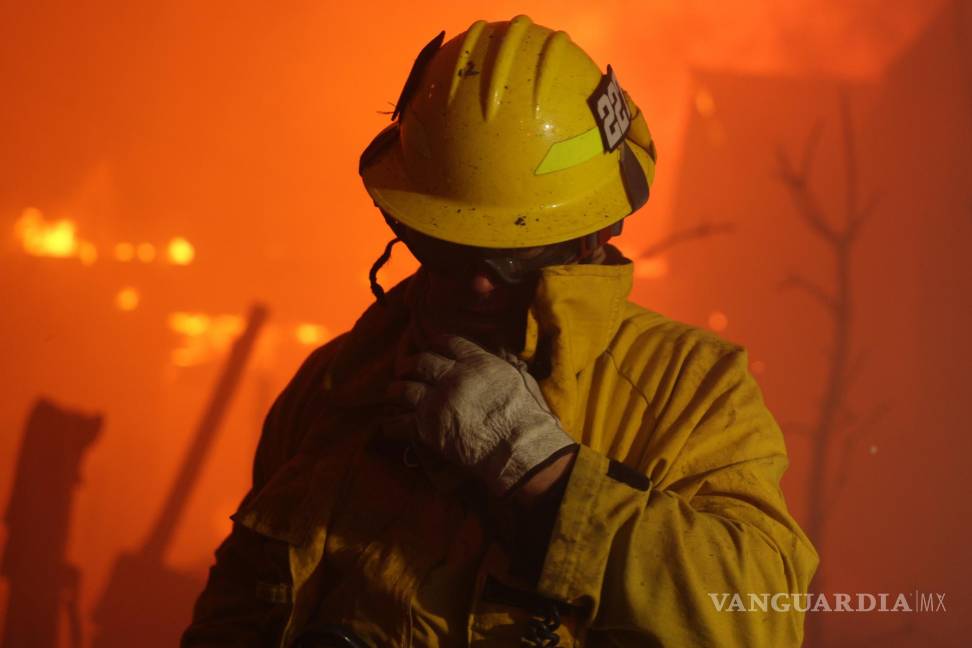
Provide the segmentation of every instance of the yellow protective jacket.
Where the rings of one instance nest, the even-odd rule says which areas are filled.
[[[537,580],[526,583],[510,572],[510,551],[486,539],[467,590],[451,594],[464,619],[448,622],[448,636],[416,635],[416,600],[425,576],[441,557],[449,491],[436,488],[381,436],[381,402],[409,323],[409,294],[421,287],[421,271],[391,291],[384,306],[373,305],[350,331],[312,353],[267,416],[255,462],[253,486],[234,516],[234,531],[222,545],[182,645],[289,646],[318,615],[322,599],[339,608],[338,618],[376,646],[517,645],[525,623],[534,613],[516,596],[495,596],[496,587],[562,603],[561,646],[782,647],[801,645],[804,615],[795,611],[730,611],[715,604],[724,594],[805,593],[819,558],[787,509],[779,483],[788,462],[783,438],[747,368],[746,351],[709,333],[671,320],[628,302],[633,266],[625,265],[576,265],[545,268],[528,315],[524,360],[548,353],[550,372],[539,383],[548,403],[580,446],[555,518]]]

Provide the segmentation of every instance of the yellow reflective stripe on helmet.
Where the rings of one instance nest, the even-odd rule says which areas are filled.
[[[533,175],[541,175],[572,167],[587,161],[604,151],[602,139],[598,127],[594,127],[578,136],[553,144],[548,150],[544,158],[535,170]]]

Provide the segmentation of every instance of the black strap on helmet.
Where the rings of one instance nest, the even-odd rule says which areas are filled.
[[[441,46],[446,32],[443,30],[435,37],[425,45],[416,58],[402,90],[391,117],[391,121],[395,121],[400,116],[419,82],[421,75],[428,63]]]

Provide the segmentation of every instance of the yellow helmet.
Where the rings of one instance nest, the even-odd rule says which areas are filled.
[[[468,30],[443,45],[444,31],[422,50],[412,69],[392,117],[393,123],[375,138],[362,155],[359,171],[375,205],[404,225],[436,239],[477,247],[508,248],[541,246],[582,237],[608,228],[645,204],[654,174],[655,148],[641,112],[620,87],[610,66],[605,74],[564,32],[550,30],[521,15],[508,22],[474,22]]]

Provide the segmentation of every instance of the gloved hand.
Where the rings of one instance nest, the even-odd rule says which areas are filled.
[[[494,495],[503,496],[525,476],[557,452],[574,445],[574,441],[564,430],[545,402],[538,385],[521,360],[511,355],[500,357],[461,337],[447,336],[431,350],[412,355],[397,368],[399,378],[389,386],[389,397],[413,408],[418,439],[450,462],[471,471],[480,478]]]

